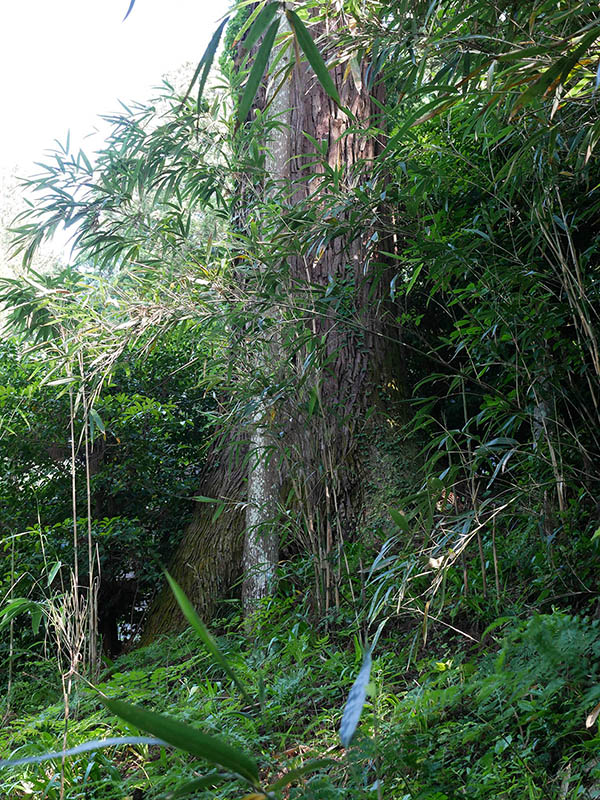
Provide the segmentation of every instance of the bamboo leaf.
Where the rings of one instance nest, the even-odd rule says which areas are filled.
[[[56,561],[52,567],[49,573],[47,581],[47,586],[50,587],[55,578],[58,571],[62,565],[62,561]]]
[[[163,742],[235,773],[254,786],[259,785],[258,768],[255,762],[243,752],[231,746],[221,739],[201,733],[194,728],[171,717],[117,700],[102,697],[102,701],[112,713],[139,729],[152,734]]]
[[[247,702],[252,702],[245,687],[229,664],[209,631],[198,615],[184,592],[167,571],[166,576],[172,591],[185,617],[196,632],[214,659],[236,685]]]
[[[352,56],[349,62],[350,71],[352,75],[356,90],[358,93],[362,92],[363,83],[362,80],[361,68],[358,60],[356,56]]]
[[[317,387],[312,387],[311,392],[308,408],[308,416],[310,419],[313,415],[318,399],[318,392]]]
[[[127,19],[131,12],[135,4],[135,0],[131,0],[130,4],[126,13],[123,19],[123,22]]]
[[[230,17],[226,17],[219,26],[214,34],[197,66],[189,86],[182,100],[181,105],[185,103],[202,70],[202,76],[200,80],[198,98],[198,103],[200,102],[206,81],[224,28]]]
[[[26,764],[33,764],[42,763],[49,760],[61,759],[70,756],[114,746],[144,744],[165,746],[165,742],[155,738],[134,736],[136,737],[114,737],[101,740],[94,740],[63,751],[50,752],[37,756],[33,756],[12,760],[0,760],[0,768],[10,767],[14,767]]]
[[[247,51],[251,50],[260,37],[267,29],[269,25],[272,21],[280,5],[280,2],[273,2],[266,5],[260,12],[252,25],[241,45],[243,49]]]
[[[367,688],[369,681],[372,661],[370,648],[365,654],[362,666],[355,682],[350,691],[345,707],[340,727],[340,737],[342,744],[346,749],[349,746],[357,727],[366,698]]]
[[[230,17],[226,17],[222,22],[215,32],[203,56],[204,62],[204,68],[199,83],[197,101],[198,115],[200,112],[200,105],[206,83],[220,40],[223,31]]]
[[[235,36],[232,43],[234,47],[243,39],[246,33],[253,24],[257,17],[267,4],[267,0],[261,0],[261,2],[255,4],[255,6]],[[241,9],[240,5],[237,7]]]
[[[286,10],[286,15],[299,45],[315,73],[325,92],[341,107],[341,100],[338,92],[325,63],[310,34],[298,16],[296,12],[290,10]]]
[[[596,27],[585,35],[580,43],[570,54],[559,59],[540,75],[536,81],[520,95],[511,112],[511,118],[522,108],[530,103],[535,99],[544,95],[559,83],[564,81],[578,61],[600,34],[600,29]]]
[[[238,109],[238,120],[240,124],[244,122],[250,110],[265,71],[279,26],[279,19],[277,19],[271,25],[265,35],[255,59],[242,97]]]
[[[406,284],[405,293],[407,294],[411,291],[415,284],[421,272],[424,265],[423,263],[419,263],[415,268],[407,285]]]
[[[0,610],[0,630],[7,626],[12,620],[20,614],[29,611],[33,617],[34,614],[39,607],[39,605],[34,601],[24,598],[16,598],[9,602],[5,607]]]
[[[89,414],[94,423],[101,433],[105,434],[105,426],[101,418],[97,412],[92,408],[89,409]]]
[[[389,513],[391,517],[394,522],[402,531],[407,532],[409,531],[408,521],[403,513],[394,509],[389,509]]]
[[[39,606],[31,609],[31,615],[32,629],[35,636],[38,633],[42,617],[42,611]]]
[[[55,386],[73,383],[75,379],[71,377],[60,378],[56,379],[46,382],[46,386]]]
[[[225,503],[221,502],[220,502],[215,510],[211,519],[211,523],[214,524],[219,518],[222,514],[225,509]]]

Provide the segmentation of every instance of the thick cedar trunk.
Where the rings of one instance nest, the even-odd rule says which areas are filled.
[[[312,194],[311,202],[318,202],[313,193],[318,189],[319,175],[315,176],[313,139],[327,144],[326,157],[329,166],[335,169],[343,168],[341,186],[351,190],[357,181],[365,181],[368,177],[368,168],[379,151],[379,143],[373,135],[360,132],[361,125],[366,128],[377,113],[364,79],[359,92],[350,73],[344,81],[345,65],[340,65],[330,72],[344,105],[353,112],[356,121],[352,121],[325,93],[306,63],[302,63],[293,73],[291,100],[290,179],[295,191],[291,202],[300,203]],[[335,367],[327,377],[326,393],[329,404],[340,403],[342,409],[353,414],[365,404],[366,379],[372,372],[373,357],[378,350],[374,316],[370,313],[375,303],[367,301],[372,279],[366,259],[368,243],[373,230],[355,230],[332,240],[309,265],[303,257],[291,261],[291,279],[297,281],[308,280],[313,284],[325,286],[333,280],[352,279],[355,293],[353,325],[349,326],[333,310],[328,317],[317,317],[313,328],[319,338],[326,334],[326,358],[334,358]],[[345,133],[351,127],[358,132]],[[382,86],[376,92],[381,95]]]
[[[344,232],[332,240],[312,259],[300,254],[289,261],[291,283],[325,287],[351,283],[352,307],[339,311],[332,304],[324,314],[315,316],[310,323],[315,341],[323,342],[320,355],[323,368],[315,376],[310,390],[318,392],[318,413],[297,420],[291,435],[299,468],[291,465],[293,480],[303,508],[306,542],[315,557],[316,609],[321,614],[337,603],[344,543],[355,528],[362,503],[361,483],[362,455],[357,447],[374,380],[380,368],[383,356],[372,288],[373,277],[368,264],[368,248],[373,231],[344,226],[345,220],[338,218]],[[293,190],[291,204],[298,206],[310,197],[309,204],[319,204],[319,176],[315,171],[314,140],[325,145],[324,156],[330,168],[341,171],[339,186],[350,195],[356,184],[367,179],[371,163],[380,150],[378,139],[365,131],[377,112],[364,79],[358,88],[343,64],[330,71],[344,105],[354,113],[354,122],[326,95],[309,66],[303,62],[294,71],[291,88],[291,123],[289,177]],[[315,37],[319,32],[313,27],[311,31]]]

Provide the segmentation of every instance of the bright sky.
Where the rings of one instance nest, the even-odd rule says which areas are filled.
[[[70,128],[72,142],[77,143],[97,125],[96,115],[119,110],[118,101],[145,101],[152,95],[151,87],[160,84],[161,76],[188,61],[198,61],[216,27],[216,22],[228,10],[229,0],[137,0],[129,17],[123,22],[130,0],[0,0],[0,59],[2,123],[0,127],[0,172],[10,171],[17,163],[23,173],[36,160],[40,160],[45,149],[53,146],[53,139],[64,141]]]

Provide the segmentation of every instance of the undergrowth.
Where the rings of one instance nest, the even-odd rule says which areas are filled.
[[[487,636],[483,646],[442,636],[415,652],[410,636],[392,629],[378,643],[359,729],[347,752],[339,744],[338,730],[344,701],[360,667],[362,651],[352,632],[328,633],[311,629],[287,598],[267,601],[255,617],[251,636],[236,615],[221,624],[218,643],[228,663],[246,685],[253,702],[245,700],[191,630],[124,655],[101,674],[95,689],[80,679],[74,693],[68,729],[69,748],[94,739],[137,735],[132,726],[108,713],[97,692],[173,716],[256,757],[262,780],[270,782],[315,757],[331,759],[326,766],[299,780],[282,796],[309,799],[372,797],[427,800],[450,798],[600,798],[599,734],[596,721],[587,729],[585,720],[600,700],[600,621],[557,611],[524,619],[500,618]],[[211,774],[205,764],[168,747],[137,745],[82,753],[65,760],[65,798],[95,800],[174,798],[184,781]],[[61,750],[65,723],[59,681],[49,662],[30,664],[14,687],[12,708],[0,733],[0,757],[15,759]],[[60,759],[0,770],[0,796],[13,800],[60,799]],[[216,777],[188,797],[240,798],[240,784],[233,776],[224,782]]]

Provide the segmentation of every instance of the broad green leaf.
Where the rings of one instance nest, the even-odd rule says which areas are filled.
[[[406,284],[405,293],[407,294],[411,291],[415,284],[421,272],[424,265],[423,263],[419,263],[415,268],[407,285]]]
[[[38,606],[38,604],[26,598],[16,598],[9,602],[5,607],[0,610],[0,629],[5,627],[16,617],[20,614],[28,611],[32,613]]]
[[[338,762],[332,759],[323,758],[321,759],[314,759],[310,760],[301,766],[297,768],[288,771],[283,776],[267,787],[266,792],[278,792],[297,780],[304,775],[322,770],[334,765]]]
[[[52,567],[49,573],[47,581],[48,588],[52,583],[58,571],[62,565],[62,561],[57,561]]]
[[[251,50],[260,37],[267,29],[267,28],[272,21],[280,5],[280,2],[273,2],[264,6],[253,23],[247,35],[242,42],[242,47],[247,51]]]
[[[204,496],[200,495],[196,495],[191,498],[195,500],[195,501],[212,504],[216,503],[219,501],[217,499]]]
[[[274,42],[279,26],[279,18],[272,23],[264,37],[255,59],[243,94],[238,109],[238,123],[243,123],[248,115],[266,69]]]
[[[351,689],[346,703],[340,727],[340,737],[342,744],[346,749],[349,746],[358,724],[366,698],[367,688],[369,683],[372,660],[370,648],[365,654],[361,669],[354,684]]]
[[[32,629],[35,636],[38,633],[41,621],[42,616],[42,612],[41,607],[37,606],[31,609],[31,613]]]
[[[310,34],[298,16],[297,13],[291,10],[286,10],[286,15],[298,43],[303,52],[318,78],[325,92],[341,107],[341,100],[338,92],[325,63],[314,42]]]
[[[244,37],[246,33],[267,4],[267,0],[261,0],[261,2],[255,4],[255,6],[235,36],[233,42],[233,46],[236,46]],[[241,9],[241,5],[238,4],[238,8]]]
[[[252,702],[243,684],[229,664],[212,636],[198,615],[184,592],[167,571],[166,576],[172,591],[185,617],[196,632],[214,659],[222,668],[225,672],[235,684],[247,702]]]
[[[105,427],[104,423],[98,413],[92,408],[89,409],[89,414],[97,428],[99,429],[101,433],[105,434]]]
[[[389,509],[389,513],[391,517],[395,524],[405,532],[409,532],[409,528],[407,520],[404,514],[394,509]]]
[[[235,773],[254,786],[259,786],[258,767],[254,761],[243,752],[231,746],[220,738],[200,733],[194,728],[171,717],[151,711],[117,700],[102,697],[102,701],[112,713],[139,729],[152,734],[164,742],[204,760]]]

